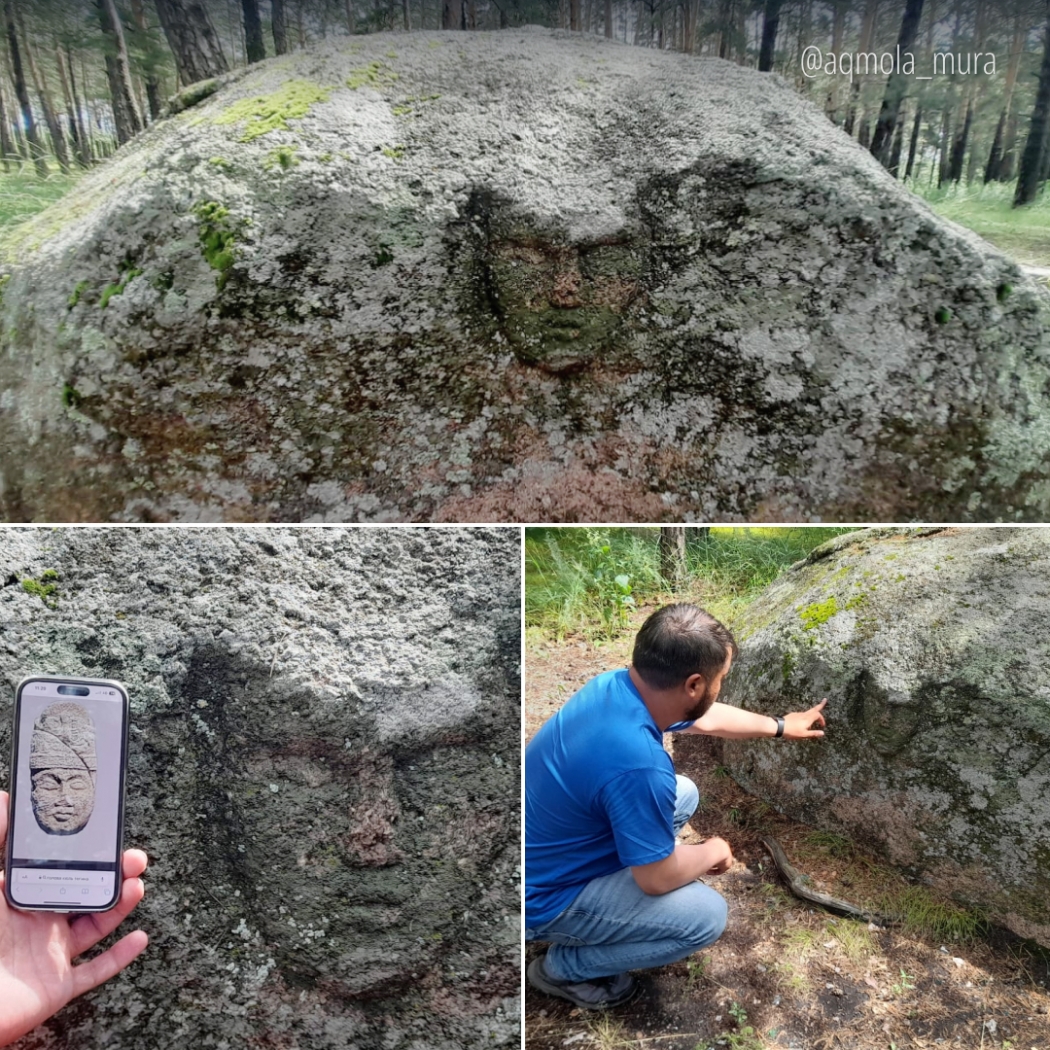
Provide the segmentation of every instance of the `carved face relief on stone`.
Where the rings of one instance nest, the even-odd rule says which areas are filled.
[[[856,709],[867,738],[875,750],[884,757],[890,757],[902,750],[918,730],[921,711],[916,702],[906,692],[879,687],[869,672],[863,671],[854,684]]]
[[[555,372],[572,372],[587,366],[622,337],[627,309],[641,295],[642,252],[627,239],[606,239],[590,244],[558,244],[541,236],[520,232],[491,241],[486,256],[487,281],[502,330],[519,360]]]
[[[33,812],[41,829],[51,835],[70,835],[79,832],[87,823],[93,811],[97,766],[94,723],[85,708],[76,702],[62,701],[50,705],[41,713],[33,728],[30,753],[30,766],[32,785],[31,797]]]

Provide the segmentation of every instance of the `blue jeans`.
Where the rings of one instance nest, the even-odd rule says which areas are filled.
[[[525,939],[551,942],[544,964],[548,975],[556,981],[583,982],[636,969],[658,967],[685,957],[713,943],[724,932],[728,908],[723,897],[708,886],[695,881],[666,894],[651,896],[643,892],[635,881],[629,867],[591,881],[562,913],[546,923],[525,931]],[[678,775],[674,828],[676,836],[695,811],[700,800],[696,786],[688,779]]]

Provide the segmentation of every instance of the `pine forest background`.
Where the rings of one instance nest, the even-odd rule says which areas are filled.
[[[163,117],[169,99],[191,83],[331,37],[386,31],[450,30],[477,31],[536,24],[611,37],[632,46],[677,50],[777,72],[941,213],[974,229],[1028,266],[1050,267],[1050,206],[1043,192],[1050,169],[1050,0],[0,0],[0,226],[19,221],[64,193],[81,173],[103,160],[148,124]],[[805,76],[801,55],[812,44],[827,54],[911,51],[918,71],[931,70],[935,53],[952,54],[956,69],[926,80],[879,73]],[[995,55],[995,74],[988,75],[988,53]]]

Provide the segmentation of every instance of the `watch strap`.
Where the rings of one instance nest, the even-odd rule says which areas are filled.
[[[780,738],[783,736],[785,729],[785,719],[782,717],[776,717],[777,726],[777,730],[775,734],[775,738]]]

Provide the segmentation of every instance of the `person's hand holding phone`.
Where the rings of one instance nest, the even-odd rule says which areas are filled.
[[[86,962],[74,966],[73,960],[99,943],[119,926],[144,896],[144,886],[139,876],[146,870],[147,858],[143,851],[134,849],[123,852],[122,865],[123,882],[119,900],[111,910],[72,916],[62,913],[39,911],[22,912],[12,908],[0,892],[0,1046],[6,1046],[49,1018],[70,1000],[104,983],[128,966],[146,947],[149,939],[142,929],[129,933],[103,953]],[[6,842],[8,819],[8,794],[0,790],[0,850]]]

